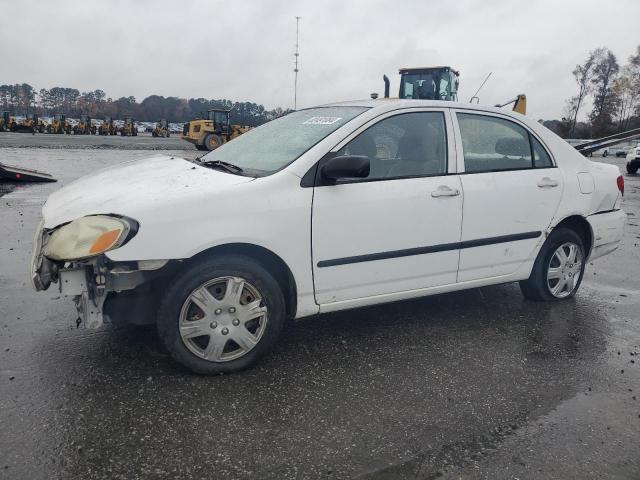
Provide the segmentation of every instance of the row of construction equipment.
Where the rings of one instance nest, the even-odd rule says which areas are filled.
[[[16,132],[62,134],[91,135],[108,135],[137,136],[138,132],[133,117],[125,117],[124,122],[121,126],[117,126],[112,117],[105,117],[100,125],[96,125],[95,120],[88,116],[82,115],[76,124],[72,125],[64,114],[55,114],[47,125],[38,114],[32,113],[27,114],[20,122],[8,111],[3,111],[0,120],[0,132]],[[170,133],[167,119],[162,119],[157,122],[151,134],[155,137],[169,137]]]

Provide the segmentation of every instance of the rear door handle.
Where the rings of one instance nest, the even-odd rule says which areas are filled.
[[[556,187],[559,185],[558,181],[552,179],[548,177],[543,177],[539,182],[538,180],[537,186],[541,188],[551,188]]]
[[[435,198],[439,197],[452,196],[457,196],[461,193],[458,189],[453,189],[446,185],[441,185],[436,188],[438,189],[431,192],[431,196]]]

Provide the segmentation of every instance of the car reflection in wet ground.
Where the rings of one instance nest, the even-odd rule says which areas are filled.
[[[53,288],[44,293],[33,292],[28,282],[29,247],[41,206],[49,193],[82,174],[113,163],[151,153],[138,151],[64,151],[4,149],[6,162],[49,171],[61,180],[58,184],[23,186],[5,195],[0,202],[0,309],[2,320],[0,327],[0,478],[369,478],[584,478],[597,477],[636,478],[640,472],[640,402],[638,290],[640,195],[638,177],[626,176],[625,206],[631,218],[620,250],[587,267],[585,281],[575,300],[551,304],[524,301],[516,284],[484,288],[309,318],[290,325],[274,352],[253,369],[231,376],[201,377],[182,370],[163,350],[152,329],[110,325],[94,332],[75,328],[73,305]]]

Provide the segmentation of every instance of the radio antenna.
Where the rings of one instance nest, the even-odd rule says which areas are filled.
[[[492,74],[492,72],[490,72],[486,77],[482,83],[471,98],[469,102],[469,103],[473,103],[473,100],[476,99],[477,101],[476,103],[480,102],[479,101],[479,97],[477,97],[477,95]]]
[[[296,47],[294,55],[295,59],[295,66],[294,71],[295,75],[294,86],[294,110],[297,110],[297,81],[299,69],[298,67],[299,49],[299,21],[301,18],[300,16],[296,16],[296,42],[295,47]]]

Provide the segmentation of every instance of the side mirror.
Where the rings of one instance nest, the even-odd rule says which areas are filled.
[[[323,178],[331,181],[335,181],[342,178],[365,178],[369,176],[370,170],[370,160],[367,156],[359,155],[345,155],[331,158],[321,167],[321,174]]]

